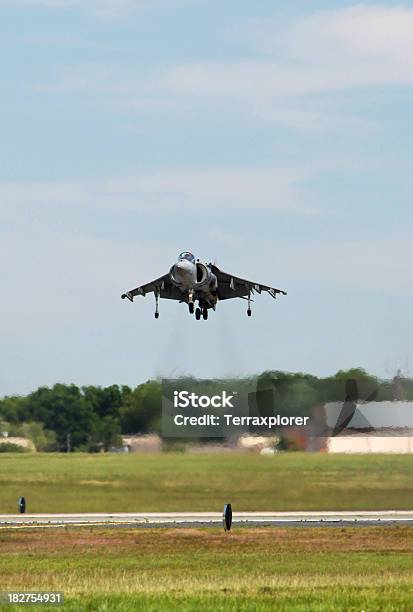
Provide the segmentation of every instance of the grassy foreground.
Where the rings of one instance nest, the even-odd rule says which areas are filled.
[[[146,611],[185,610],[197,611],[326,610],[399,610],[411,610],[413,598],[413,527],[393,527],[347,528],[287,528],[236,529],[227,534],[217,529],[84,529],[31,531],[4,530],[0,532],[0,590],[64,590],[66,602],[62,609],[75,612],[85,610],[118,611],[141,610]]]
[[[281,453],[273,456],[245,455],[203,455],[177,454],[141,455],[39,454],[0,454],[0,513],[13,513],[17,511],[17,498],[23,494],[27,500],[27,512],[99,512],[142,511],[208,511],[221,510],[224,503],[231,502],[235,510],[253,511],[300,510],[338,510],[413,509],[413,455],[339,455],[292,453]]]
[[[228,534],[217,528],[181,529],[145,529],[101,528],[25,530],[6,528],[0,530],[0,590],[59,590],[65,593],[64,611],[130,611],[232,611],[297,610],[301,611],[354,610],[411,610],[413,598],[413,527],[400,526],[360,528],[272,528],[250,529],[236,528]],[[280,454],[269,457],[250,455],[131,455],[41,454],[0,456],[0,513],[15,512],[19,495],[26,495],[29,512],[221,510],[224,502],[230,501],[236,510],[352,509],[413,509],[413,457],[389,455],[348,456],[295,454]],[[30,610],[46,609],[31,605]]]

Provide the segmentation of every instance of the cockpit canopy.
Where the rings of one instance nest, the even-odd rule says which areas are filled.
[[[183,260],[187,260],[195,264],[195,258],[192,253],[188,252],[182,252],[179,256],[178,260],[180,261]]]

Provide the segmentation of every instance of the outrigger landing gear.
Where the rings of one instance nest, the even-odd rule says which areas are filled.
[[[157,320],[159,317],[158,302],[159,298],[157,294],[155,296],[156,303],[156,307],[154,315]]]
[[[248,294],[248,301],[247,316],[249,316],[250,317],[252,313],[251,306],[251,294],[249,289]]]

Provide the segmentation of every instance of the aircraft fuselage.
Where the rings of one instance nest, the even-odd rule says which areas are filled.
[[[170,270],[170,277],[172,282],[182,293],[182,301],[188,302],[191,313],[194,309],[193,305],[195,301],[199,301],[199,306],[203,313],[209,308],[215,309],[217,298],[217,281],[216,277],[211,271],[208,265],[195,260],[194,256],[188,252],[183,252],[179,257],[178,262],[173,265]]]

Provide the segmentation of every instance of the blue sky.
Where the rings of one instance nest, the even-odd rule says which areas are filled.
[[[323,375],[357,365],[390,378],[399,366],[410,375],[413,361],[412,194],[413,3],[277,2],[245,3],[207,0],[0,0],[1,133],[0,154],[0,224],[2,272],[0,394],[25,393],[42,384],[61,382],[84,384],[138,383],[152,376],[241,374],[269,369],[303,370]],[[254,317],[247,319],[243,300],[222,304],[206,324],[191,319],[182,305],[162,301],[160,321],[155,321],[150,296],[131,304],[119,301],[120,292],[164,274],[181,250],[191,250],[204,261],[215,260],[225,270],[286,289],[289,295],[276,303],[264,295],[254,304]]]

